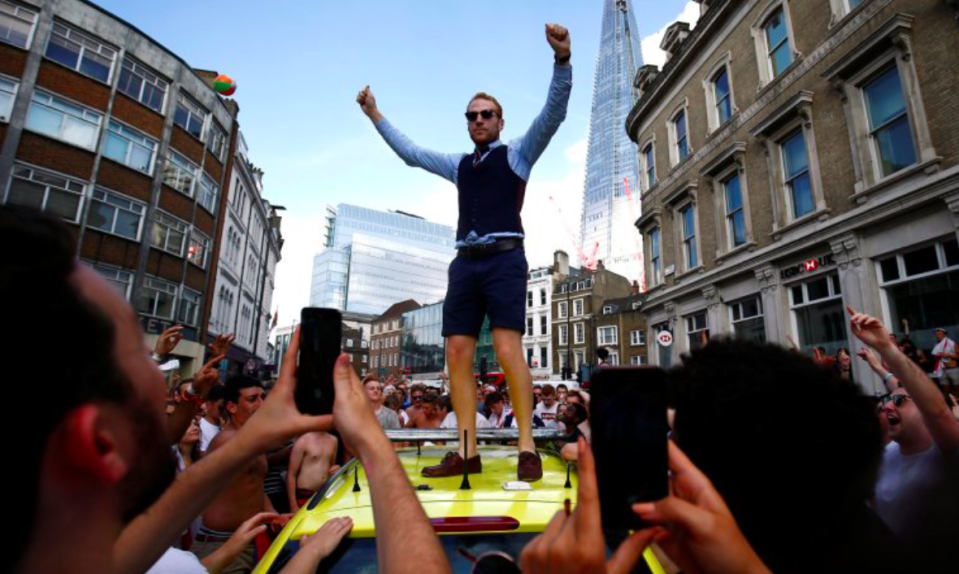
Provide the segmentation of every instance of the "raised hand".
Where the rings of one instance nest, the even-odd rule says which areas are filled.
[[[225,358],[225,355],[217,355],[205,364],[194,376],[193,389],[196,394],[206,397],[211,389],[219,380],[219,373],[216,366]]]
[[[165,330],[158,338],[154,349],[156,354],[161,356],[165,356],[171,353],[183,338],[182,331],[184,327],[181,325],[175,325]]]
[[[382,119],[382,115],[379,113],[375,97],[370,89],[371,88],[367,85],[359,92],[356,100],[362,110],[372,121],[376,122]]]
[[[850,315],[850,326],[855,336],[866,345],[879,351],[888,347],[892,344],[889,333],[880,320],[869,315],[857,312],[850,306],[847,306],[847,310]]]
[[[564,27],[558,24],[546,24],[546,38],[554,52],[556,59],[561,60],[565,60],[569,58],[571,54],[570,47],[570,38],[568,30]]]
[[[217,336],[213,343],[209,344],[208,347],[214,355],[220,356],[218,355],[226,356],[227,353],[230,347],[236,338],[234,334],[224,334]]]

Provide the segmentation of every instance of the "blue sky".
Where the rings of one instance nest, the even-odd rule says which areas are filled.
[[[455,225],[455,191],[451,185],[423,171],[408,168],[392,154],[355,103],[356,92],[369,83],[385,116],[419,144],[443,151],[466,151],[471,148],[462,114],[471,95],[479,90],[494,94],[504,106],[504,141],[522,134],[543,105],[551,71],[551,52],[544,38],[543,23],[556,21],[570,28],[574,70],[574,85],[567,119],[534,169],[523,214],[529,237],[527,251],[531,267],[550,263],[553,250],[561,247],[574,254],[571,235],[564,230],[578,231],[593,76],[601,28],[602,0],[491,0],[476,3],[452,0],[276,1],[268,3],[239,0],[168,0],[161,2],[102,0],[98,4],[133,24],[196,67],[230,74],[238,83],[239,120],[254,163],[264,170],[265,198],[288,208],[282,227],[286,238],[273,306],[280,306],[281,323],[293,318],[308,301],[312,256],[319,250],[322,211],[326,204],[351,203],[377,209],[401,209],[444,223]],[[687,0],[632,0],[646,61],[659,64],[663,55],[656,49],[663,28],[677,19],[692,20],[699,6]]]

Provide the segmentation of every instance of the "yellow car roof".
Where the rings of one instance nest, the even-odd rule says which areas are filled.
[[[540,450],[543,465],[543,480],[531,483],[532,491],[505,491],[504,482],[516,481],[517,455],[516,447],[480,447],[484,472],[468,476],[471,489],[461,490],[462,477],[425,478],[419,473],[423,467],[438,464],[448,447],[425,447],[419,455],[414,448],[397,450],[398,457],[428,517],[432,519],[463,517],[508,517],[520,523],[515,532],[537,532],[542,530],[568,497],[575,504],[578,481],[574,467],[570,473],[570,488],[565,488],[568,466],[555,454]],[[355,458],[338,473],[318,504],[310,511],[306,506],[295,518],[297,525],[290,538],[297,539],[306,534],[311,534],[331,518],[349,516],[355,523],[350,537],[361,538],[375,535],[369,487],[363,467]],[[358,473],[360,492],[354,492],[354,473]],[[420,490],[426,484],[430,490]]]

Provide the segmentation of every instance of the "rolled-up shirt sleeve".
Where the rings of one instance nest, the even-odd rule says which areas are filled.
[[[465,154],[461,153],[447,154],[427,149],[417,145],[384,118],[375,124],[377,130],[385,141],[393,150],[407,165],[420,168],[444,178],[456,184],[458,166]]]

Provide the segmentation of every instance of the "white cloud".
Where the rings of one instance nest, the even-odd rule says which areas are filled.
[[[666,53],[659,47],[661,43],[667,28],[676,21],[681,21],[689,23],[691,28],[695,27],[700,15],[700,5],[696,2],[689,0],[682,11],[679,15],[656,32],[651,35],[646,37],[641,40],[641,46],[644,64],[649,64],[658,66],[661,68],[666,61]]]

